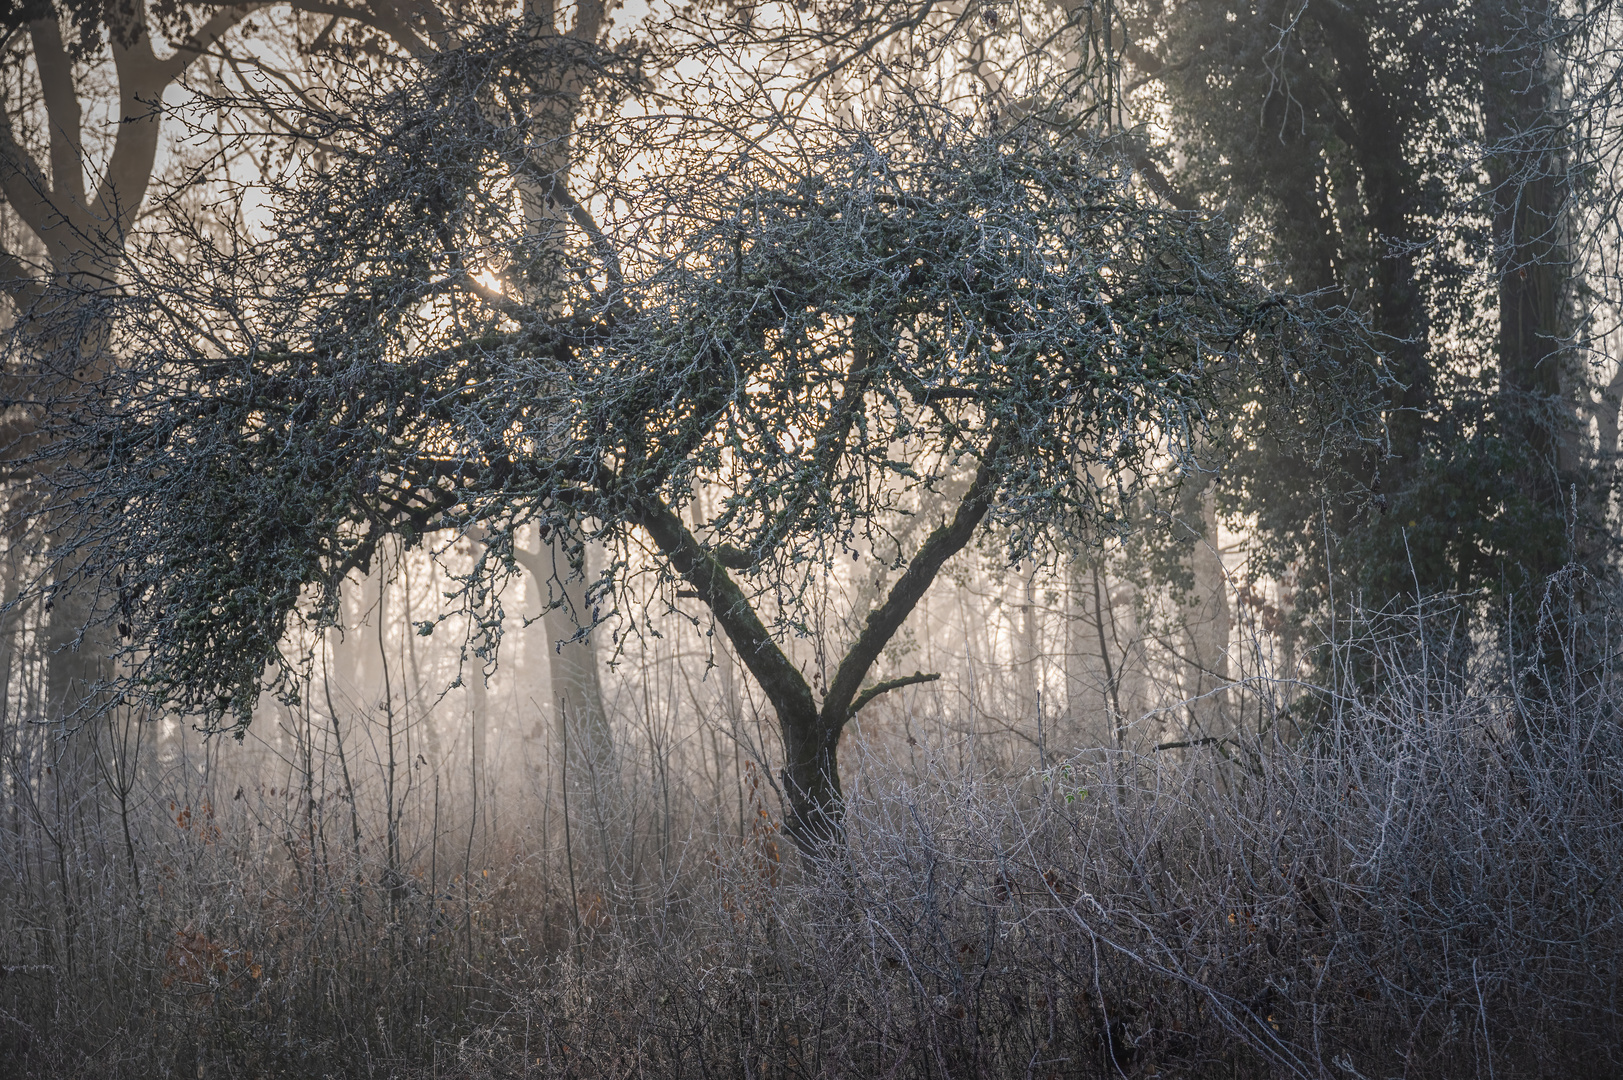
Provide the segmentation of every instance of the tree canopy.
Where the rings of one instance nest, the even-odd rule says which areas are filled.
[[[165,239],[135,257],[132,286],[113,304],[122,364],[85,392],[42,394],[57,432],[40,460],[66,513],[51,550],[80,579],[106,587],[103,615],[127,641],[122,692],[217,722],[244,723],[263,685],[295,693],[302,658],[286,655],[290,619],[330,620],[344,575],[371,564],[388,538],[417,545],[441,530],[481,529],[487,549],[451,599],[470,610],[474,653],[492,655],[515,529],[533,522],[606,541],[618,556],[590,586],[586,624],[615,610],[629,574],[644,568],[705,604],[780,715],[796,836],[826,833],[839,795],[834,749],[876,660],[946,561],[987,526],[1000,526],[1012,558],[1119,523],[1146,480],[1198,467],[1190,455],[1217,405],[1258,384],[1278,389],[1249,408],[1319,402],[1321,447],[1335,443],[1344,350],[1322,347],[1327,332],[1356,336],[1357,322],[1262,287],[1219,222],[1159,204],[1114,147],[1054,110],[998,125],[921,96],[895,96],[854,119],[787,113],[770,93],[751,92],[680,112],[646,93],[636,56],[546,34],[522,21],[495,25],[461,47],[424,60],[396,89],[351,85],[320,108],[302,95],[278,103],[312,149],[287,182],[268,192],[275,219],[257,240]],[[918,544],[892,539],[894,577],[826,685],[814,686],[783,651],[783,635],[805,632],[805,596],[835,560],[921,514],[935,527]],[[558,130],[559,96],[581,123]]]

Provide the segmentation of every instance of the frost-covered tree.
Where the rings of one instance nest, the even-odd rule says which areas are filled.
[[[436,531],[480,529],[486,545],[447,605],[470,612],[472,652],[493,656],[515,531],[528,525],[602,541],[615,556],[587,593],[594,619],[699,601],[758,683],[780,720],[790,832],[808,850],[840,835],[839,734],[873,696],[929,673],[872,682],[878,658],[949,559],[992,527],[1015,559],[1116,525],[1149,479],[1184,468],[1215,407],[1241,386],[1277,388],[1252,409],[1292,400],[1327,406],[1316,435],[1333,437],[1338,369],[1320,342],[1357,326],[1259,286],[1219,224],[1160,204],[1109,140],[1087,134],[1059,96],[1027,95],[1021,118],[997,120],[915,86],[843,115],[821,113],[774,83],[753,51],[699,41],[675,81],[649,87],[632,52],[607,52],[525,20],[495,25],[453,50],[428,57],[394,90],[355,82],[281,102],[282,116],[311,149],[305,167],[268,193],[275,221],[259,241],[156,246],[136,258],[131,287],[111,304],[127,364],[52,412],[47,461],[57,518],[88,522],[52,548],[85,580],[105,587],[101,616],[127,640],[122,693],[220,724],[245,723],[263,687],[295,694],[306,658],[288,651],[290,619],[330,620],[344,575],[370,565],[387,538],[434,547]],[[878,549],[905,516],[930,513],[923,539],[896,551],[883,587],[852,640],[818,642],[836,660],[824,678],[795,663],[793,639],[810,633],[809,604],[839,559]],[[581,119],[567,145],[550,116],[563,102]]]

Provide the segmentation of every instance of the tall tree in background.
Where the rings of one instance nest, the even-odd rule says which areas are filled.
[[[4,35],[5,99],[0,101],[0,192],[27,240],[21,245],[0,243],[0,280],[15,337],[6,353],[8,397],[37,397],[44,383],[57,383],[67,393],[81,377],[93,381],[108,366],[107,331],[92,297],[118,282],[124,248],[153,178],[161,137],[160,113],[163,94],[209,48],[250,13],[250,6],[216,8],[212,13],[166,8],[160,19],[149,6],[33,3],[7,7],[0,31]],[[83,591],[62,588],[53,592],[45,632],[44,713],[51,720],[68,720],[104,673],[114,642],[106,636],[83,637],[89,620]],[[113,122],[105,131],[86,132],[84,75],[88,58],[105,48],[110,56],[116,81]],[[7,441],[27,440],[39,416],[32,409],[11,407],[4,416]],[[163,51],[154,45],[155,22],[168,32],[173,47]],[[27,491],[12,490],[10,498],[27,501]],[[26,91],[30,66],[36,86]]]
[[[1491,0],[1481,4],[1481,103],[1491,244],[1490,276],[1497,302],[1498,407],[1503,438],[1522,452],[1512,481],[1532,542],[1514,550],[1517,568],[1528,585],[1512,627],[1522,640],[1511,644],[1531,657],[1523,687],[1537,700],[1551,700],[1572,677],[1572,624],[1581,595],[1540,596],[1538,590],[1572,562],[1599,573],[1614,552],[1615,522],[1608,522],[1607,472],[1618,447],[1592,444],[1589,424],[1596,407],[1582,323],[1574,254],[1576,137],[1565,97],[1568,37],[1574,28],[1550,0]],[[1598,409],[1615,411],[1619,405],[1602,397]]]
[[[592,573],[589,547],[581,541],[581,531],[559,522],[543,533],[543,551],[525,559],[526,568],[549,602],[542,623],[550,648],[551,691],[566,752],[578,757],[577,779],[612,772],[612,742],[591,629],[595,623],[586,588]],[[571,145],[583,104],[582,97],[594,73],[592,63],[568,64],[569,50],[560,50],[555,92],[539,96],[540,115],[535,117],[546,133],[537,141],[547,159],[539,162],[535,180],[524,178],[523,214],[541,244],[559,235],[579,210],[570,192]],[[592,56],[606,43],[611,5],[595,0],[578,3],[572,25],[564,26],[556,0],[526,0],[525,15],[542,35],[563,35],[582,46],[582,56]],[[561,251],[544,268],[538,266],[529,287],[532,299],[546,305],[562,299],[561,278],[569,272]],[[602,786],[594,781],[590,786],[593,794]]]
[[[1387,610],[1430,594],[1496,595],[1514,611],[1516,645],[1544,664],[1555,662],[1556,642],[1530,643],[1551,576],[1572,561],[1604,575],[1610,550],[1601,486],[1614,447],[1593,445],[1587,434],[1595,397],[1578,341],[1580,329],[1568,244],[1573,126],[1562,99],[1563,44],[1571,30],[1551,4],[1498,0],[1486,4],[1194,3],[1123,8],[1127,61],[1147,100],[1163,104],[1174,134],[1175,182],[1187,196],[1231,216],[1262,247],[1280,284],[1365,312],[1389,365],[1384,447],[1344,463],[1347,485],[1259,440],[1244,448],[1222,477],[1226,511],[1253,519],[1276,572],[1298,564],[1301,600],[1318,610],[1335,597]]]

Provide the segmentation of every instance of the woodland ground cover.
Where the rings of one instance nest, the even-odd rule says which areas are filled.
[[[754,766],[745,769],[742,815],[709,818],[690,789],[671,834],[661,831],[659,791],[627,791],[543,839],[521,826],[470,858],[460,835],[388,866],[389,833],[419,834],[434,823],[376,814],[378,777],[353,774],[361,798],[292,769],[289,791],[236,789],[231,774],[145,773],[125,791],[134,800],[171,800],[175,813],[139,818],[140,879],[108,854],[124,844],[110,816],[95,830],[5,848],[14,875],[4,911],[4,1051],[17,1075],[44,1076],[1370,1076],[1610,1076],[1618,1069],[1622,756],[1609,677],[1545,714],[1535,733],[1518,724],[1515,701],[1453,664],[1461,652],[1418,632],[1358,647],[1392,676],[1380,696],[1364,697],[1352,682],[1247,733],[1195,748],[1017,753],[936,736],[855,747],[845,857],[804,866],[783,837],[780,803]],[[594,850],[604,827],[617,850],[606,862]],[[103,868],[62,888],[74,864]]]

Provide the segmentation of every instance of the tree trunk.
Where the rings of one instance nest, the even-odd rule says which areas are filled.
[[[546,610],[541,623],[547,641],[552,703],[555,710],[558,745],[567,748],[570,801],[600,828],[618,800],[618,773],[611,730],[603,700],[594,644],[590,632],[576,639],[582,628],[590,626],[592,612],[587,608],[586,579],[591,567],[582,565],[579,576],[574,575],[556,530],[541,555],[543,565],[550,569],[550,578],[536,581],[543,595],[562,593],[563,606]]]
[[[569,743],[598,760],[611,752],[612,741],[603,700],[593,638],[589,632],[576,638],[583,627],[590,627],[592,614],[587,605],[585,576],[591,572],[588,566],[581,567],[580,576],[574,576],[562,546],[554,533],[542,558],[552,571],[552,580],[537,582],[545,594],[549,589],[561,594],[564,605],[547,609],[542,623],[549,643],[548,659],[552,694],[562,723],[566,716],[571,726]]]
[[[1035,569],[1022,567],[1023,577],[1015,580],[1015,599],[1019,614],[1018,641],[1015,658],[1019,693],[1019,707],[1030,723],[1037,723],[1038,712],[1041,708],[1042,672],[1040,661],[1040,632],[1036,593]]]
[[[1519,454],[1516,489],[1524,505],[1519,528],[1538,531],[1517,547],[1517,565],[1509,569],[1520,578],[1510,648],[1521,657],[1524,693],[1537,703],[1551,704],[1568,673],[1583,665],[1569,654],[1582,597],[1547,596],[1549,582],[1566,563],[1592,563],[1599,552],[1586,527],[1596,512],[1585,490],[1575,404],[1581,375],[1571,357],[1571,270],[1568,246],[1568,125],[1561,113],[1560,70],[1551,41],[1556,15],[1548,0],[1496,0],[1484,7],[1483,93],[1499,322],[1500,402],[1507,446]],[[1567,498],[1576,489],[1578,502]]]
[[[1195,732],[1203,737],[1221,728],[1227,698],[1222,689],[1230,679],[1228,652],[1233,619],[1228,600],[1228,582],[1218,543],[1218,525],[1214,489],[1209,483],[1199,496],[1202,534],[1195,538],[1189,559],[1193,580],[1193,595],[1185,619],[1188,642],[1183,690],[1190,701],[1190,721]]]
[[[1067,563],[1064,662],[1067,725],[1070,741],[1075,742],[1088,716],[1098,711],[1100,698],[1095,688],[1100,684],[1098,664],[1089,662],[1088,610],[1086,600],[1091,583],[1082,557],[1073,554]]]
[[[612,749],[592,637],[577,633],[592,622],[585,594],[591,571],[584,551],[578,576],[568,559],[569,538],[555,528],[548,536],[539,562],[548,572],[533,575],[544,602],[562,598],[562,607],[547,607],[542,622],[549,647],[548,656],[552,700],[558,711],[559,732],[571,755],[570,769],[588,781],[594,774],[592,766],[608,766]],[[527,227],[549,248],[574,222],[568,191],[572,132],[578,114],[581,71],[566,67],[555,71],[559,93],[538,107],[551,137],[537,150],[537,162],[551,186],[528,178],[520,183],[521,202]],[[596,44],[606,31],[607,4],[594,0],[577,5],[577,21],[569,36]],[[526,0],[524,11],[540,33],[559,34],[558,10],[553,0]],[[548,268],[538,270],[537,290],[545,307],[551,275],[562,281],[569,273],[554,255]]]
[[[781,775],[788,811],[787,831],[800,850],[814,856],[836,851],[844,846],[843,792],[838,770],[838,744],[843,726],[829,724],[814,710],[803,714],[797,711],[780,712],[779,717],[785,752],[785,764]]]
[[[105,624],[92,621],[93,588],[76,582],[55,595],[46,623],[45,694],[46,721],[53,739],[52,771],[63,816],[57,827],[72,831],[94,816],[96,806],[103,793],[94,754],[98,717],[97,687],[111,675],[111,656],[117,645]]]
[[[250,11],[231,7],[215,14],[167,58],[157,58],[145,26],[145,8],[108,8],[110,51],[117,80],[119,120],[95,190],[87,188],[82,109],[75,80],[75,66],[54,7],[26,25],[44,118],[41,136],[49,151],[43,164],[18,140],[12,117],[16,100],[0,100],[0,192],[19,221],[41,242],[52,269],[41,277],[5,244],[0,244],[0,286],[14,305],[8,329],[22,332],[24,353],[45,359],[41,398],[60,388],[66,401],[117,362],[106,349],[107,327],[91,319],[87,328],[74,295],[51,297],[46,285],[95,291],[118,279],[124,245],[150,183],[160,135],[158,106],[167,85]],[[96,786],[89,734],[74,731],[94,713],[96,687],[108,677],[119,642],[111,625],[96,621],[97,583],[74,580],[75,563],[56,568],[57,584],[46,621],[44,718],[64,736],[56,782],[72,786],[81,798],[93,797]],[[44,528],[71,536],[84,526],[52,514]]]

